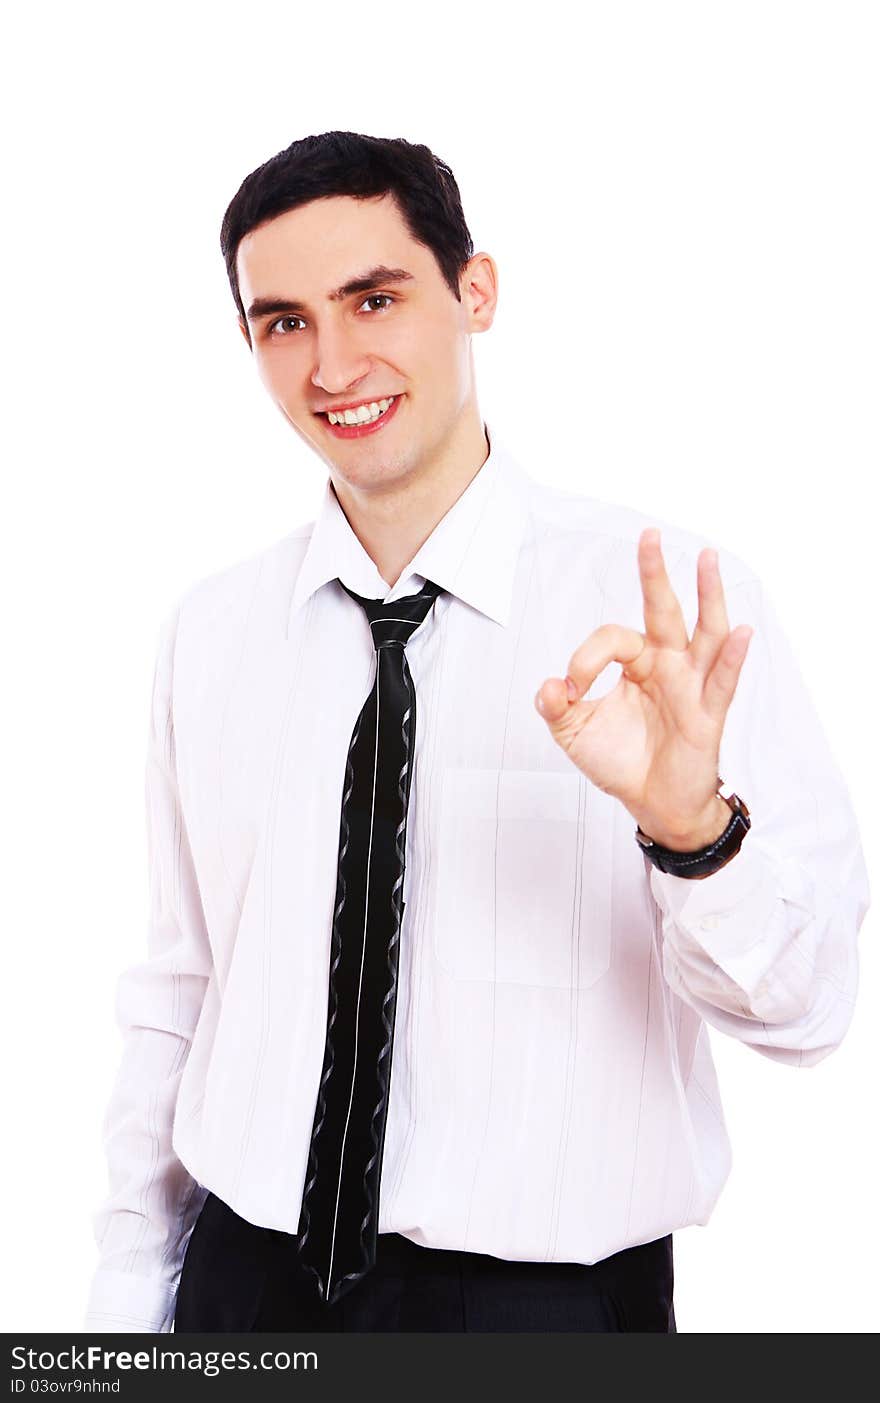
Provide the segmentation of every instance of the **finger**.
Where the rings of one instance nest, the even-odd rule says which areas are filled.
[[[691,656],[702,672],[708,672],[730,631],[717,554],[713,548],[705,548],[700,553],[697,564],[697,582],[699,609],[697,623],[690,646]]]
[[[718,721],[723,721],[735,691],[751,638],[754,630],[746,625],[740,625],[730,633],[721,648],[714,664],[706,678],[702,694],[702,703],[705,710]]]
[[[616,624],[606,624],[598,627],[575,651],[570,660],[568,674],[572,678],[579,697],[583,697],[598,676],[610,662],[615,661],[624,664],[624,673],[634,681],[640,681],[652,669],[650,654],[646,654],[646,640],[644,635],[635,630]]]
[[[638,559],[641,582],[646,636],[650,643],[686,650],[690,639],[679,601],[672,588],[666,569],[660,544],[660,531],[656,528],[645,528],[639,537]]]
[[[571,713],[573,705],[577,705],[579,722],[587,719],[599,703],[579,700],[564,680],[557,678],[549,678],[542,685],[535,697],[535,704],[539,712],[549,724],[553,728]]]

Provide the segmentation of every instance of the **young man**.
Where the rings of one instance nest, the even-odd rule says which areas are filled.
[[[267,391],[328,472],[320,515],[250,559],[197,582],[163,626],[155,674],[148,772],[153,907],[147,960],[122,975],[118,1009],[127,1044],[105,1124],[112,1191],[94,1220],[100,1250],[86,1326],[106,1330],[674,1330],[672,1231],[708,1219],[731,1164],[706,1025],[792,1067],[813,1065],[839,1045],[852,1015],[867,879],[851,804],[787,643],[757,579],[740,560],[667,523],[661,531],[638,511],[548,488],[529,476],[478,407],[470,338],[493,324],[497,267],[473,248],[451,172],[424,147],[337,131],[296,142],[246,178],[223,219],[222,244],[242,332]]]

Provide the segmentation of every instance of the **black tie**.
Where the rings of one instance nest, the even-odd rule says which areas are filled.
[[[375,682],[354,727],[347,758],[342,801],[335,912],[332,936],[325,1055],[317,1099],[298,1236],[301,1263],[316,1274],[320,1298],[331,1306],[375,1265],[381,1169],[390,1082],[405,864],[406,827],[415,739],[416,698],[404,649],[442,589],[428,580],[419,593],[387,602],[363,597],[342,586],[367,614],[376,651]]]

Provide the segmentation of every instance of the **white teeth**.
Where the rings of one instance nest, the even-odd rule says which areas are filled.
[[[389,408],[393,402],[394,397],[372,402],[367,405],[361,405],[355,410],[348,409],[337,413],[329,412],[328,419],[331,424],[356,425],[374,421]]]

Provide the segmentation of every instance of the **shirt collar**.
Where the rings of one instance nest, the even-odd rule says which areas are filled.
[[[289,620],[316,591],[338,576],[350,589],[366,597],[392,600],[418,591],[427,578],[503,626],[508,625],[518,556],[528,517],[527,495],[533,483],[499,435],[484,424],[491,451],[463,493],[434,528],[390,590],[350,526],[328,477],[323,497],[296,582],[290,607]]]

